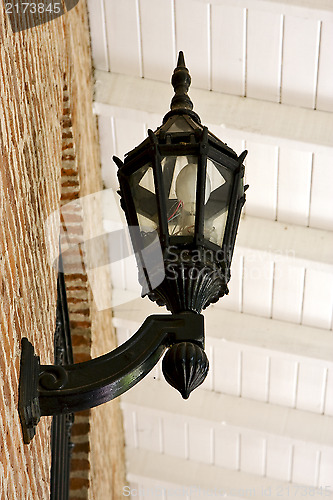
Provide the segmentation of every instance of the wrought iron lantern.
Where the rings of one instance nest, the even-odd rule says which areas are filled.
[[[127,155],[124,162],[114,156],[118,169],[121,203],[126,216],[137,261],[142,293],[161,306],[166,306],[172,314],[149,316],[132,339],[110,353],[85,363],[61,366],[42,366],[28,340],[23,338],[20,385],[20,415],[26,442],[32,439],[40,416],[73,412],[99,405],[116,397],[129,389],[149,372],[167,349],[162,365],[165,379],[187,399],[191,391],[203,382],[208,372],[208,360],[204,350],[204,326],[202,310],[228,292],[231,261],[242,208],[245,201],[244,166],[245,151],[239,156],[203,126],[188,95],[191,78],[185,63],[183,53],[180,51],[177,66],[171,79],[175,92],[170,109],[164,118],[162,126],[154,132],[149,130],[147,139]],[[162,261],[155,257],[162,254]]]

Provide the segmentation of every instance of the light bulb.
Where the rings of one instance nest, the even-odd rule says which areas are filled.
[[[195,224],[196,203],[197,181],[197,164],[193,163],[189,163],[184,166],[177,176],[175,188],[177,198],[181,207],[181,216],[178,222],[180,228],[177,233],[186,236],[194,234]],[[204,203],[206,204],[211,193],[211,182],[209,176],[206,176],[205,193],[205,198]]]
[[[196,214],[195,213],[196,198],[197,170],[197,165],[193,163],[189,163],[181,170],[177,177],[175,189],[178,200],[183,203],[183,210],[192,215]],[[211,182],[209,177],[207,174],[206,178],[205,193],[205,199],[204,203],[206,204],[210,195],[211,191]]]

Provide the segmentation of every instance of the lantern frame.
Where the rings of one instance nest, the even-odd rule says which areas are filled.
[[[150,299],[176,313],[188,310],[198,312],[229,292],[227,285],[231,277],[230,268],[242,208],[245,202],[245,191],[248,186],[244,186],[244,161],[247,151],[238,156],[234,151],[203,126],[199,117],[192,109],[193,105],[187,93],[191,80],[188,70],[185,65],[184,56],[180,53],[172,81],[176,93],[171,104],[171,110],[165,115],[162,125],[154,132],[148,129],[148,137],[133,150],[126,154],[124,163],[118,157],[113,157],[118,167],[118,176],[120,187],[121,205],[125,213],[138,263],[140,284],[147,283],[149,290],[147,294]],[[158,235],[166,271],[169,261],[170,248],[174,248],[179,257],[178,270],[183,276],[174,287],[166,274],[164,282],[154,288],[149,277],[149,273],[141,253],[145,250],[145,242],[141,231],[131,183],[132,176],[148,164],[153,168],[154,193],[150,193],[151,199],[154,195],[158,218]],[[176,157],[197,157],[195,216],[194,236],[174,236],[169,234],[168,221],[167,193],[162,168],[162,158]],[[212,242],[204,235],[205,211],[205,192],[208,160],[212,161],[223,177],[221,170],[226,169],[230,175],[229,196],[227,207],[228,211],[221,245]],[[190,266],[181,261],[182,251],[186,251],[189,256],[199,253],[200,257],[194,268],[200,268],[201,272],[211,274],[213,268],[217,274],[216,279],[203,280],[201,287],[206,289],[203,297],[198,289],[194,298],[191,286],[185,282],[189,275]],[[169,130],[179,117],[187,122],[189,130],[173,131]],[[188,300],[179,301],[175,296],[180,289],[184,290]],[[172,182],[167,178],[169,190]],[[187,271],[184,278],[184,267]],[[148,190],[139,186],[141,190]]]

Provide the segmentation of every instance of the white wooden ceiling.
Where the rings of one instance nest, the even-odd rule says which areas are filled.
[[[207,381],[185,402],[164,381],[159,368],[122,398],[128,459],[128,478],[132,488],[141,487],[140,498],[185,498],[189,500],[212,497],[207,490],[215,488],[215,498],[229,496],[236,498],[261,497],[313,496],[310,487],[332,487],[326,493],[333,499],[333,278],[333,1],[326,0],[88,0],[93,57],[96,70],[95,112],[98,116],[103,177],[106,187],[117,189],[116,169],[111,159],[113,154],[121,157],[144,139],[148,128],[157,128],[168,109],[172,94],[170,79],[179,49],[183,50],[192,78],[191,97],[203,123],[214,133],[239,153],[246,148],[249,152],[246,162],[246,179],[249,184],[245,214],[241,222],[233,264],[229,295],[206,311],[207,350],[211,366]],[[163,311],[145,299],[138,299],[115,308],[115,322],[120,343],[133,333],[149,313]],[[111,265],[114,295],[131,296],[139,291],[134,258]],[[297,489],[297,484],[308,485],[306,491]]]

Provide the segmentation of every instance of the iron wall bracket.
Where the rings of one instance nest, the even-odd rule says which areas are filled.
[[[127,391],[147,375],[156,364],[167,347],[177,346],[182,345],[183,358],[180,362],[180,370],[170,375],[174,361],[171,355],[163,368],[167,373],[167,381],[179,390],[184,397],[188,397],[189,393],[203,381],[208,371],[208,361],[204,351],[204,319],[202,315],[187,311],[177,314],[153,315],[148,317],[136,333],[126,342],[109,353],[86,362],[66,365],[41,365],[39,357],[35,354],[33,346],[26,337],[22,339],[21,367],[19,387],[19,412],[25,443],[29,443],[34,436],[41,416],[70,413],[94,407],[111,400]]]

